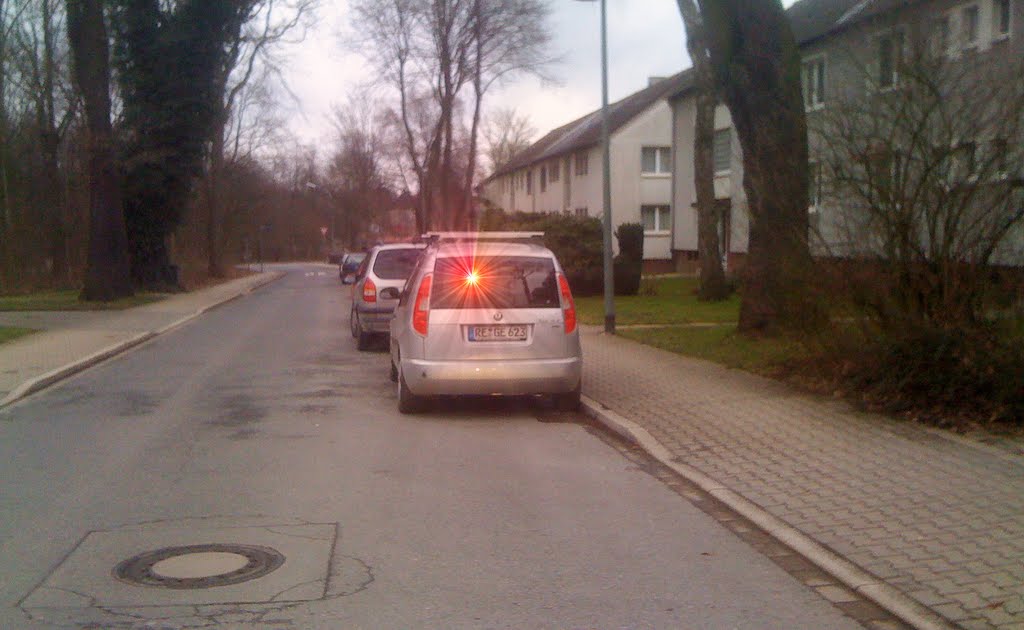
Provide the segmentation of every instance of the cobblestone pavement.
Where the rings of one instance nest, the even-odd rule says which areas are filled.
[[[852,411],[844,403],[802,395],[780,383],[702,361],[685,358],[588,328],[584,333],[584,394],[644,427],[682,462],[699,470],[965,629],[1024,629],[1024,456],[950,437],[919,426]]]

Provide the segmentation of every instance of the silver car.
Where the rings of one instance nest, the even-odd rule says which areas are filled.
[[[424,244],[397,243],[380,245],[371,248],[358,269],[353,287],[350,321],[351,334],[357,341],[357,349],[367,350],[374,335],[386,335],[389,331],[389,324],[401,290],[424,248]]]
[[[397,387],[400,412],[409,413],[420,410],[427,397],[438,395],[551,395],[560,409],[577,409],[580,403],[582,355],[574,303],[566,277],[554,254],[540,242],[537,233],[478,233],[430,234],[431,242],[408,279],[390,325],[391,372]]]

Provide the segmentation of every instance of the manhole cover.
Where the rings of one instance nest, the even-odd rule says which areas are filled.
[[[140,554],[119,563],[114,570],[114,574],[118,579],[133,584],[178,589],[200,589],[237,584],[263,576],[280,567],[284,562],[284,556],[272,548],[252,545],[206,544],[165,548]]]

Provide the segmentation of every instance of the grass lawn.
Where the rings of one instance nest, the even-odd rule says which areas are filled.
[[[35,332],[35,330],[31,329],[16,327],[10,327],[0,326],[0,344],[13,340],[25,335]]]
[[[86,302],[78,300],[79,290],[61,290],[40,292],[23,295],[9,296],[0,296],[0,311],[79,311],[102,310],[120,310],[151,303],[164,299],[167,295],[155,293],[143,293],[110,302]]]
[[[710,322],[721,323],[738,321],[739,297],[735,295],[723,302],[698,302],[695,292],[699,282],[696,278],[672,276],[644,279],[641,285],[641,294],[648,288],[653,290],[653,295],[615,296],[616,325],[651,324],[674,325],[698,322]],[[581,323],[599,325],[604,323],[603,296],[576,298],[577,310]]]
[[[679,354],[704,359],[727,366],[766,375],[776,374],[779,368],[792,361],[809,357],[809,349],[796,340],[784,339],[753,339],[736,334],[735,324],[710,327],[677,327],[622,329],[616,332],[620,336]]]
[[[617,332],[620,336],[679,354],[705,359],[727,366],[769,375],[789,361],[806,357],[808,350],[795,340],[753,339],[735,334],[739,312],[739,295],[734,295],[723,302],[701,302],[695,297],[699,279],[689,277],[665,276],[644,280],[640,291],[649,295],[617,296],[615,302]],[[604,316],[602,295],[576,299],[580,321],[587,324],[602,324]],[[694,323],[720,324],[713,326],[685,326]],[[646,327],[630,328],[632,324]]]

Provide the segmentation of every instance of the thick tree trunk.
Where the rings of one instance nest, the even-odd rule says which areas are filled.
[[[698,226],[698,250],[701,274],[698,296],[701,300],[716,301],[728,298],[730,291],[723,268],[719,235],[719,230],[722,219],[715,201],[713,144],[714,138],[714,116],[717,102],[713,70],[709,59],[704,25],[694,0],[677,0],[686,32],[688,53],[694,66],[696,94],[696,108],[694,150],[694,169]]]
[[[743,149],[744,185],[750,211],[750,238],[738,329],[747,333],[775,333],[781,330],[814,327],[821,323],[820,311],[810,298],[809,285],[811,262],[808,244],[808,208],[807,131],[800,85],[800,57],[780,0],[700,0],[713,68],[723,96],[728,105]]]
[[[207,272],[213,278],[222,278],[226,275],[223,263],[220,242],[223,217],[223,212],[221,195],[222,177],[224,169],[224,131],[227,121],[227,112],[223,110],[214,126],[214,132],[206,181],[204,199],[206,207]]]
[[[103,12],[104,0],[66,0],[69,39],[71,44],[75,78],[85,106],[89,152],[90,216],[88,257],[82,299],[108,301],[132,294],[125,224],[115,161],[110,117],[109,62],[108,40]]]

